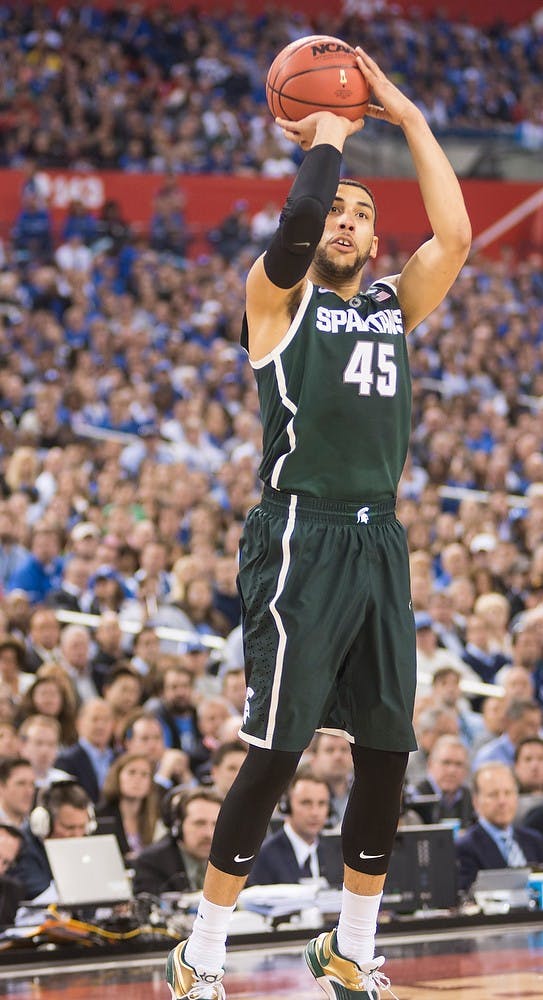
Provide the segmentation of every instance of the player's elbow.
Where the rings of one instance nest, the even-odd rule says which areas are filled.
[[[471,249],[472,237],[472,230],[469,218],[466,216],[458,221],[453,228],[451,235],[451,248],[457,257],[465,261]]]

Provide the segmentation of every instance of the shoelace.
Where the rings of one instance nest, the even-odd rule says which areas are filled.
[[[400,1000],[393,992],[390,987],[391,987],[390,979],[379,971],[379,967],[369,971],[361,971],[361,982],[364,988],[371,997],[370,990],[376,989],[386,991],[395,1000]]]
[[[198,981],[191,987],[186,995],[187,1000],[226,1000],[226,995],[224,987],[222,984],[223,972],[220,972],[212,976],[208,975],[202,970],[195,970]]]

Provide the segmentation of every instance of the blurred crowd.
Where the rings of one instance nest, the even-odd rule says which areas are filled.
[[[178,14],[164,4],[146,12],[145,5],[119,6],[108,12],[83,4],[68,3],[56,14],[43,3],[0,6],[0,166],[19,167],[32,159],[42,168],[107,169],[185,173],[228,172],[282,176],[295,170],[293,146],[284,147],[265,104],[265,75],[276,53],[293,40],[316,33],[333,35],[378,54],[383,68],[422,109],[434,128],[508,128],[524,143],[537,147],[543,126],[541,96],[543,68],[541,25],[535,21],[513,27],[498,22],[487,32],[463,22],[455,23],[438,14],[430,20],[401,16],[392,3],[380,4],[377,12],[347,1],[334,16],[316,11],[313,17],[271,9],[254,16],[238,7],[220,16],[199,13],[195,5]]]
[[[199,890],[218,808],[247,751],[237,736],[246,696],[236,578],[238,545],[244,517],[259,496],[260,421],[254,377],[239,343],[246,270],[276,226],[278,207],[270,204],[251,217],[244,202],[209,235],[206,256],[188,257],[178,185],[165,181],[149,234],[133,234],[113,203],[98,218],[76,203],[68,208],[58,241],[50,230],[34,167],[46,165],[53,139],[64,162],[92,157],[109,145],[112,166],[122,166],[119,150],[139,150],[139,168],[194,165],[190,122],[219,120],[234,135],[241,119],[225,113],[233,94],[247,122],[241,145],[251,151],[247,130],[259,119],[265,133],[261,77],[272,50],[309,29],[299,16],[250,23],[239,11],[219,23],[166,12],[100,14],[89,7],[69,7],[53,22],[41,8],[1,8],[5,163],[18,164],[31,154],[20,216],[4,249],[0,277],[0,874],[11,887],[11,900],[40,896],[52,880],[42,840],[113,828],[139,892]],[[496,261],[473,256],[443,304],[409,336],[413,379],[413,428],[410,454],[400,485],[398,508],[410,545],[419,674],[415,723],[419,747],[409,764],[403,822],[456,822],[469,833],[477,819],[493,831],[525,823],[534,833],[520,837],[521,856],[459,854],[462,889],[468,890],[479,867],[543,861],[543,651],[543,259],[505,247]],[[276,820],[298,848],[299,869],[285,867],[284,841],[271,840],[251,879],[286,881],[326,874],[319,833],[340,823],[352,781],[350,750],[341,737],[316,736]],[[367,26],[400,75],[427,82],[449,62],[457,95],[465,59],[473,69],[465,86],[482,88],[497,51],[510,52],[498,87],[527,89],[540,59],[531,30],[495,30],[476,53],[477,33],[433,21],[434,51],[444,37],[443,62],[431,66],[417,40],[422,27],[382,16]],[[403,257],[389,252],[369,263],[365,281],[401,270]],[[164,162],[153,161],[163,141]]]

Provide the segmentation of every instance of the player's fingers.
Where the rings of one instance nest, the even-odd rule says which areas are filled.
[[[366,116],[375,118],[382,119],[387,117],[387,113],[385,108],[379,105],[369,104],[366,111]]]
[[[379,66],[368,54],[360,45],[355,48],[355,52],[357,56],[367,68],[371,69],[372,72],[376,73],[380,72]]]

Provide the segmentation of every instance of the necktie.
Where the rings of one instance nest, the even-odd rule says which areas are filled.
[[[311,855],[309,855],[306,860],[304,864],[300,869],[300,878],[304,879],[313,877],[311,866]]]
[[[524,867],[527,863],[525,855],[520,846],[511,833],[503,833],[501,838],[503,843],[502,852],[509,868]]]

